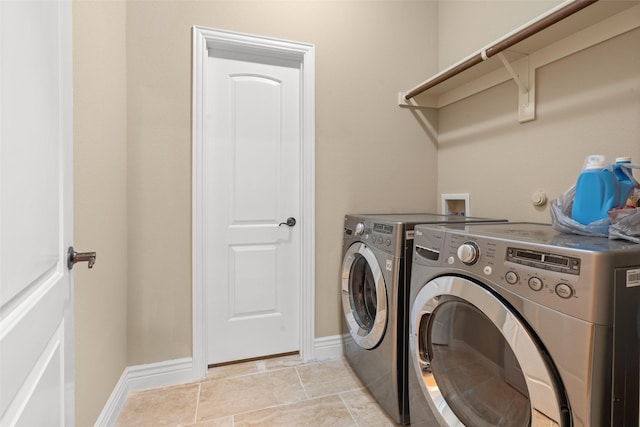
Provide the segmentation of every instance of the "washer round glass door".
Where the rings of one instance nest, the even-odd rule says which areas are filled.
[[[454,276],[443,276],[426,283],[417,295],[411,310],[411,357],[422,392],[432,411],[443,426],[458,426],[493,427],[497,426],[522,427],[541,425],[566,425],[561,407],[567,407],[558,381],[534,338],[519,318],[495,295],[471,280]]]
[[[343,260],[342,273],[342,284],[341,288],[343,312],[351,335],[356,343],[362,348],[371,349],[378,345],[384,334],[387,322],[388,312],[385,283],[381,268],[372,250],[363,243],[359,242],[351,245],[346,252]]]

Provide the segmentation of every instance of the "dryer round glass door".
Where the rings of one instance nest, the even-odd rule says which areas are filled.
[[[500,426],[519,427],[542,425],[565,426],[566,402],[557,379],[537,341],[522,322],[501,299],[474,281],[455,276],[442,276],[424,285],[417,295],[411,310],[411,357],[422,392],[431,410],[442,425],[488,427]]]
[[[372,250],[363,243],[358,242],[351,245],[346,252],[343,260],[341,294],[343,311],[351,336],[360,347],[367,349],[371,349],[378,345],[384,334],[386,326],[388,312],[385,283],[381,268]]]

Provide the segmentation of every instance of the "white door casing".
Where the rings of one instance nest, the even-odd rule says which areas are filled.
[[[299,349],[304,359],[313,358],[314,211],[313,176],[314,131],[313,110],[313,45],[194,27],[193,34],[193,153],[194,267],[193,296],[194,368],[197,376],[204,375],[207,364],[218,360],[208,358],[212,319],[218,316],[225,326],[220,330],[230,332],[234,340],[231,352],[218,361],[250,357],[235,345],[243,342],[263,352],[278,352],[277,347],[269,347],[269,340],[258,342],[246,335],[252,330],[264,336],[256,325],[238,326],[250,319],[259,320],[257,324],[281,323],[280,308],[285,301],[299,311],[299,334],[288,334],[297,340],[292,349]],[[280,275],[289,260],[299,258],[299,269],[289,269],[289,279],[300,291],[282,292]],[[224,287],[222,292],[212,295],[209,283],[227,281],[237,286]],[[209,90],[217,79],[215,74],[225,82],[222,94]],[[270,142],[255,145],[257,136],[271,133]],[[230,146],[211,144],[215,138],[235,141]],[[278,223],[295,216],[297,223],[293,228]],[[286,116],[295,118],[295,123],[283,127],[278,125]],[[259,288],[253,289],[247,284],[256,283],[256,271],[262,271]],[[247,179],[249,170],[256,170],[261,179]],[[207,301],[220,304],[212,311]],[[215,105],[234,106],[216,110]],[[278,166],[263,167],[269,162]],[[292,347],[290,342],[279,348]]]
[[[74,426],[73,337],[73,296],[71,276],[66,264],[66,250],[71,245],[72,219],[71,150],[72,146],[71,67],[71,16],[70,1],[55,1],[42,2],[24,1],[0,2],[0,250],[0,426],[25,425]]]

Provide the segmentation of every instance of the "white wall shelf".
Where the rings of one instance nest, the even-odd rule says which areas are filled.
[[[549,27],[517,43],[495,56],[487,57],[487,51],[508,39],[539,23],[557,10],[580,1],[581,0],[569,0],[501,38],[482,49],[428,79],[420,85],[408,91],[399,93],[398,102],[401,107],[418,108],[440,108],[512,79],[517,83],[519,89],[518,104],[519,122],[535,120],[535,108],[536,70],[543,66],[617,36],[640,27],[640,0],[600,0],[569,16]],[[485,59],[459,73],[443,79],[478,55]],[[406,95],[432,83],[437,83],[423,92],[406,99]]]

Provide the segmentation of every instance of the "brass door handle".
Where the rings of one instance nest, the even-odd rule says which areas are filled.
[[[67,264],[68,269],[72,270],[74,265],[78,262],[88,262],[88,268],[93,268],[96,260],[96,252],[84,252],[80,253],[75,251],[73,247],[71,246],[68,251]]]

